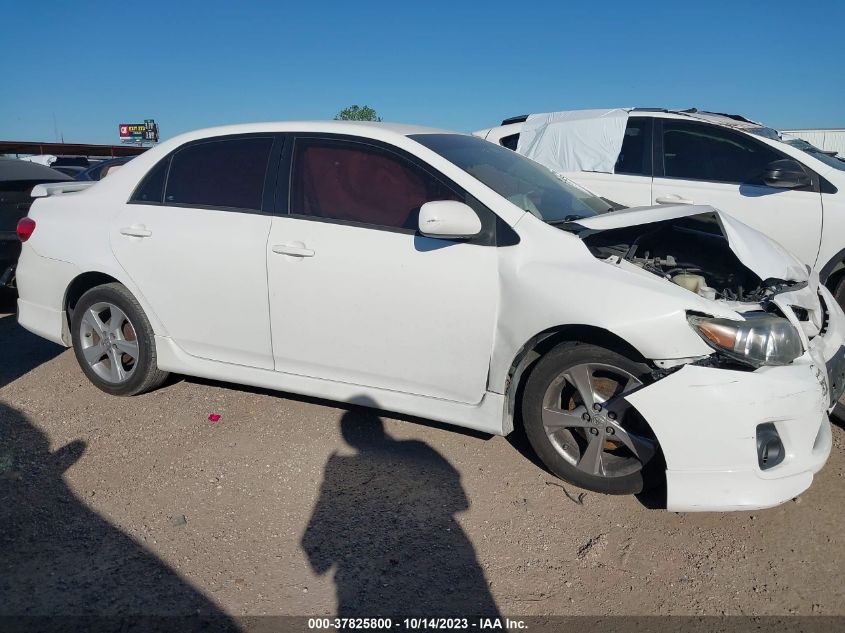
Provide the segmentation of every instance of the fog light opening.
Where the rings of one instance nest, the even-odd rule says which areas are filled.
[[[765,423],[757,426],[756,433],[756,440],[758,459],[758,463],[761,470],[767,470],[781,463],[785,457],[785,450],[775,426],[771,423]]]

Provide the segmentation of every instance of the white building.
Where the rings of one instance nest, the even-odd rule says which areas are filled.
[[[845,157],[845,129],[809,129],[783,130],[781,131],[804,140],[817,147],[826,151],[836,151],[839,156]]]

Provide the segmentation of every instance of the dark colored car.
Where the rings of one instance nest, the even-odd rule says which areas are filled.
[[[50,168],[60,172],[68,176],[73,179],[76,179],[78,175],[88,169],[92,165],[88,158],[84,156],[66,155],[61,155],[56,157],[54,161],[49,164]]]
[[[51,165],[51,168],[64,174],[74,179],[81,173],[87,169],[86,167],[61,165],[57,166],[55,165]]]
[[[99,181],[112,169],[116,167],[121,166],[133,158],[132,156],[124,156],[102,161],[94,164],[79,173],[75,176],[75,180],[80,181]]]
[[[69,176],[44,165],[27,161],[0,157],[0,288],[14,287],[14,270],[22,247],[16,233],[16,227],[19,220],[26,215],[32,202],[31,191],[36,184],[67,181],[73,180]]]

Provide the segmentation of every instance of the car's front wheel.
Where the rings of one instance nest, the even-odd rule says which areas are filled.
[[[649,382],[651,372],[646,364],[634,361],[616,352],[593,345],[567,341],[559,345],[538,361],[531,371],[523,393],[522,407],[525,432],[534,450],[552,473],[569,482],[586,489],[609,494],[631,494],[641,492],[644,486],[644,469],[659,453],[658,443],[651,430],[636,410],[628,404],[624,397]]]
[[[153,330],[141,306],[132,294],[120,283],[110,283],[93,288],[82,295],[74,307],[71,322],[72,343],[77,360],[83,371],[93,384],[109,394],[127,396],[143,393],[159,386],[166,380],[168,373],[158,369],[157,365]]]
[[[840,274],[836,282],[831,289],[831,292],[834,298],[840,307],[845,311],[845,274]]]

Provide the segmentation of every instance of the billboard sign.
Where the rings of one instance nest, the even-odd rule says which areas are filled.
[[[159,139],[158,126],[153,119],[149,119],[141,123],[121,123],[119,126],[119,136],[122,142],[135,142],[139,143],[146,142],[158,142]]]

